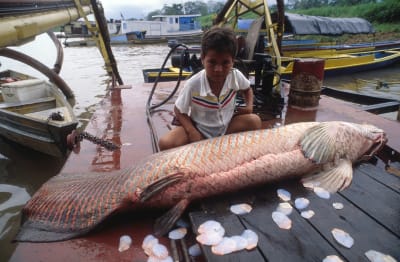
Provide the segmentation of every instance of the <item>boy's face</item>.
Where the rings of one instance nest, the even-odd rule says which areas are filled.
[[[231,70],[234,62],[231,54],[227,52],[218,52],[214,50],[209,50],[205,56],[202,56],[202,62],[206,72],[208,80],[215,83],[221,83],[223,84],[227,76]]]

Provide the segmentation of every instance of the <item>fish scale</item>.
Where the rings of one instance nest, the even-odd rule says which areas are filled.
[[[339,122],[309,122],[289,125],[274,129],[252,131],[228,135],[202,141],[151,155],[134,166],[117,172],[97,173],[59,174],[44,184],[23,209],[24,223],[17,237],[19,241],[57,241],[82,235],[92,229],[112,213],[128,209],[139,209],[143,207],[161,207],[180,206],[178,202],[183,201],[183,211],[189,201],[278,180],[293,176],[300,176],[315,170],[321,170],[324,164],[334,162],[332,150],[346,156],[348,161],[354,161],[381,139],[385,138],[382,130]],[[326,163],[317,160],[326,158]],[[332,181],[341,182],[341,177]],[[346,174],[345,178],[352,177]]]

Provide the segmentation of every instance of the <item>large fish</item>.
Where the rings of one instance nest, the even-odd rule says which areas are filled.
[[[295,176],[313,175],[307,177],[307,181],[316,183],[330,191],[342,190],[349,185],[352,179],[352,163],[362,158],[369,157],[376,153],[387,141],[384,131],[370,125],[362,125],[344,122],[308,122],[289,125],[274,129],[253,131],[234,134],[202,141],[151,155],[136,166],[122,171],[111,173],[97,173],[59,174],[44,184],[26,205],[23,210],[24,221],[16,240],[21,241],[44,242],[65,240],[85,234],[111,214],[126,209],[139,209],[143,207],[173,207],[156,222],[156,231],[160,234],[166,233],[181,215],[192,200]]]

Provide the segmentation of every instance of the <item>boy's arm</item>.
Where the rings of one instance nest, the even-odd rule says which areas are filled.
[[[239,91],[243,97],[246,103],[246,106],[244,107],[237,107],[237,111],[236,114],[249,114],[253,112],[253,93],[252,88],[248,87],[250,88],[243,90]]]
[[[174,109],[175,115],[178,120],[181,124],[184,129],[185,129],[186,133],[187,134],[190,141],[191,142],[199,141],[203,139],[204,139],[203,135],[199,132],[193,124],[193,123],[190,117],[186,114],[181,113],[177,107],[175,105]]]

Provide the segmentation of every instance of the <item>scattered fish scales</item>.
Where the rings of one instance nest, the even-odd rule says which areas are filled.
[[[306,210],[308,211],[303,211],[301,212],[301,216],[304,218],[309,219],[315,215],[315,212],[312,210]]]
[[[142,243],[142,248],[146,254],[146,255],[150,256],[152,252],[152,249],[154,245],[159,243],[159,240],[157,238],[150,234],[145,237]]]
[[[120,237],[119,244],[119,249],[118,247],[119,252],[121,252],[125,251],[129,249],[132,243],[132,241],[131,237],[127,235],[124,235]]]
[[[284,213],[275,211],[275,212],[272,213],[272,218],[275,223],[282,229],[290,229],[292,225],[292,222],[290,218],[286,215]]]
[[[222,241],[218,244],[217,245],[213,245],[211,249],[214,254],[219,255],[223,255],[228,254],[246,249],[250,250],[256,247],[258,242],[258,237],[253,231],[249,230],[245,230],[240,236],[238,235],[233,236],[229,237],[224,237]]]
[[[386,254],[384,254],[378,251],[374,250],[370,250],[366,252],[365,253],[365,254],[370,261],[373,262],[397,262],[397,260],[391,256]]]
[[[286,202],[291,200],[291,193],[284,189],[278,189],[277,192],[278,197],[283,201],[285,201]]]
[[[352,247],[354,243],[354,239],[350,236],[350,234],[340,229],[336,228],[335,228],[331,231],[336,241],[343,246],[347,248],[351,248]]]
[[[208,220],[201,224],[198,229],[198,233],[200,234],[208,232],[213,232],[217,233],[221,235],[224,235],[225,231],[221,224],[217,221],[213,220]]]
[[[258,242],[258,235],[253,231],[249,229],[245,229],[241,235],[241,237],[242,237],[246,239],[248,244],[247,245],[246,249],[249,250],[253,249],[257,246]]]
[[[237,235],[229,237],[234,241],[235,241],[236,245],[236,247],[237,251],[242,250],[247,248],[248,244],[248,240],[245,238],[241,236]]]
[[[329,199],[330,197],[330,193],[328,191],[321,187],[314,187],[313,190],[316,194],[318,196],[321,198],[325,199]]]
[[[251,212],[252,208],[249,204],[243,203],[241,204],[236,204],[231,206],[230,209],[231,212],[237,215],[241,215],[246,214]]]
[[[173,262],[173,260],[171,256],[167,256],[166,258],[162,259],[160,259],[156,257],[150,256],[147,261],[148,262]]]
[[[295,205],[297,209],[303,209],[307,207],[309,205],[310,201],[306,198],[302,198],[304,197],[300,198],[296,198],[295,201]]]
[[[344,205],[342,203],[338,202],[335,202],[332,204],[335,209],[340,210],[344,208]]]
[[[169,232],[168,237],[173,240],[177,240],[182,239],[186,236],[187,232],[187,229],[183,227],[179,228],[178,228]]]
[[[219,222],[214,220],[208,220],[201,224],[197,230],[199,234],[196,238],[196,240],[200,243],[204,245],[215,245],[219,244],[222,240],[224,236],[225,232],[225,230]]]
[[[290,215],[292,213],[293,207],[287,202],[283,202],[285,203],[280,203],[277,208],[276,211],[279,212],[284,213],[286,215]]]
[[[322,262],[343,262],[343,260],[339,257],[336,255],[330,255],[326,257],[325,257]]]
[[[189,255],[194,257],[199,256],[202,254],[199,244],[195,243],[197,244],[195,244],[189,247],[188,251]]]
[[[210,245],[210,246],[219,244],[223,239],[223,235],[214,232],[207,232],[201,234],[196,237],[196,240],[200,243],[204,245]]]
[[[152,251],[150,257],[154,257],[160,259],[166,259],[169,255],[168,249],[162,244],[158,243],[153,245],[151,251]]]
[[[213,245],[211,248],[212,252],[217,255],[223,255],[232,253],[236,251],[238,251],[237,248],[236,241],[229,237],[224,237],[221,242],[216,245]]]

